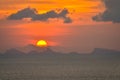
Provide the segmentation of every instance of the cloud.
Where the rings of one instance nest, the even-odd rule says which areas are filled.
[[[111,21],[115,23],[120,23],[120,0],[102,0],[105,5],[106,9],[103,13],[100,13],[92,18],[93,20],[98,21],[103,21],[108,22],[106,21]]]
[[[32,21],[37,21],[35,20],[40,21],[48,21],[48,19],[50,19],[59,18],[64,20],[64,23],[71,23],[72,21],[70,17],[67,17],[67,13],[68,15],[69,13],[67,9],[63,9],[60,13],[58,13],[53,10],[47,12],[42,14],[38,14],[36,9],[32,8],[27,8],[23,9],[14,14],[12,14],[6,18],[9,20],[21,20],[25,18],[31,18]]]
[[[35,16],[37,12],[37,10],[36,9],[26,8],[22,10],[21,10],[14,14],[12,14],[6,18],[9,20],[20,20],[24,18],[31,18]]]

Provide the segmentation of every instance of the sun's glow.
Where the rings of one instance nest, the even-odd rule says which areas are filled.
[[[36,45],[40,47],[47,47],[48,44],[47,43],[45,40],[41,40],[37,41]]]

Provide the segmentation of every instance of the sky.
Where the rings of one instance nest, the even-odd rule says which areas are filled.
[[[48,45],[56,47],[59,51],[68,52],[74,51],[76,52],[80,52],[84,53],[93,51],[95,47],[96,48],[104,48],[116,50],[120,51],[120,4],[120,0],[59,0],[29,0],[0,0],[0,51],[4,51],[10,48],[23,47],[30,44],[36,45],[37,41],[42,39],[47,41]]]

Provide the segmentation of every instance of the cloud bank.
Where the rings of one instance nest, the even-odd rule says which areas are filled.
[[[68,15],[69,13],[67,9],[63,9],[60,13],[58,13],[53,10],[47,12],[42,14],[38,14],[36,9],[32,8],[27,8],[23,9],[17,12],[17,13],[12,14],[6,18],[9,20],[21,20],[25,18],[31,18],[32,21],[48,21],[48,19],[60,18],[60,19],[64,20],[64,23],[71,23],[72,21],[73,20],[69,17],[67,17],[67,13]]]
[[[106,7],[106,10],[102,13],[100,13],[92,18],[93,20],[98,21],[103,21],[107,22],[108,21],[112,21],[114,23],[120,23],[120,0],[102,0]]]

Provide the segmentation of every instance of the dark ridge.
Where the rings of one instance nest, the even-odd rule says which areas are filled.
[[[109,49],[97,48],[96,47],[92,53],[93,54],[110,54],[108,55],[113,54],[120,54],[120,51],[117,51]]]

